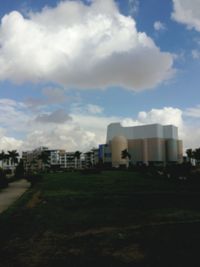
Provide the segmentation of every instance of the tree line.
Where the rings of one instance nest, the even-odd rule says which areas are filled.
[[[190,162],[193,158],[194,159],[198,162],[200,161],[200,148],[193,149],[189,148],[191,149],[187,149],[186,152],[187,156],[190,160]]]
[[[2,162],[2,166],[1,167],[3,168],[4,163],[8,162],[9,160],[13,166],[14,165],[18,163],[19,152],[18,154],[17,150],[8,151],[6,154],[3,150],[0,153],[0,161]]]

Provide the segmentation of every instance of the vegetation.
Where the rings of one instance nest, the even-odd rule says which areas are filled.
[[[46,168],[46,166],[49,162],[49,155],[47,151],[42,151],[40,155],[38,157],[39,160],[41,160],[43,166],[42,167],[43,170],[47,169]]]
[[[24,178],[25,172],[24,167],[23,160],[21,159],[15,170],[15,178],[20,179]]]
[[[5,152],[2,150],[0,154],[0,160],[2,163],[2,167],[1,165],[2,169],[4,165],[3,165],[6,160],[7,160],[7,156]]]
[[[11,150],[13,151],[8,151],[8,159],[11,159],[11,164],[15,165],[16,163],[17,165],[18,161],[19,153],[15,150]]]
[[[124,149],[124,151],[123,149],[121,153],[122,159],[127,159],[127,157],[130,161],[131,157],[131,156],[127,149]]]
[[[194,149],[194,150],[190,148],[191,149],[187,149],[186,152],[187,155],[190,160],[195,159],[198,164],[200,161],[200,148],[198,148]]]
[[[5,172],[0,168],[0,189],[5,188],[8,186],[8,181],[7,181]]]
[[[35,267],[46,266],[50,267],[69,266],[88,266],[113,266],[117,267],[128,266],[193,266],[200,263],[198,249],[200,238],[199,228],[200,224],[200,206],[199,201],[200,186],[195,184],[190,186],[184,181],[180,181],[154,177],[145,172],[144,174],[130,171],[106,171],[99,174],[93,174],[83,175],[78,172],[47,174],[42,181],[29,190],[17,203],[6,212],[0,216],[0,238],[1,242],[0,251],[1,259],[0,266],[6,267],[10,266],[15,267]]]

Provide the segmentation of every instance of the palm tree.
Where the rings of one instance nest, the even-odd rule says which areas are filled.
[[[42,151],[40,155],[39,154],[38,159],[42,161],[43,165],[44,170],[46,166],[45,165],[49,163],[49,153],[46,151]]]
[[[194,151],[190,148],[191,149],[187,149],[186,152],[187,155],[191,163],[191,160],[194,156]]]
[[[198,148],[194,150],[193,155],[197,163],[199,163],[200,159],[200,148]]]
[[[18,161],[19,153],[15,150],[11,150],[13,151],[8,151],[8,160],[10,157],[11,161],[11,164],[14,165],[18,163]]]
[[[4,163],[7,159],[7,154],[2,150],[0,154],[0,160],[2,164],[2,170],[4,166]]]
[[[128,159],[127,163],[127,167],[128,167],[130,159],[131,159],[131,155],[129,153],[127,149],[123,149],[125,150],[122,150],[121,154],[121,158],[124,159]]]
[[[131,155],[129,153],[127,149],[123,149],[125,150],[122,150],[121,155],[122,159],[127,159],[125,158],[131,159]]]
[[[76,168],[78,168],[78,161],[80,166],[80,157],[82,153],[80,151],[76,151],[74,154],[74,156],[76,164]]]

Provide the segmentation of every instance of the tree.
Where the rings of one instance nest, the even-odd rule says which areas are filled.
[[[193,155],[193,151],[190,147],[190,149],[187,149],[186,152],[187,155],[191,162],[192,157],[193,159],[194,153]]]
[[[131,155],[129,153],[127,149],[123,149],[125,150],[122,150],[121,155],[122,159],[127,159],[128,157],[129,161],[131,159]]]
[[[200,161],[200,148],[198,148],[194,150],[193,155],[194,159],[198,162]]]
[[[80,157],[82,153],[80,151],[76,151],[74,154],[74,156],[76,163],[76,169],[78,166],[78,161],[80,163]],[[79,164],[79,165],[80,165],[81,164]]]
[[[2,163],[2,170],[4,165],[4,164],[8,158],[8,155],[2,150],[0,154],[0,160]]]
[[[128,159],[126,164],[127,168],[129,166],[129,162],[131,158],[131,156],[128,151],[129,150],[126,149],[122,150],[121,154],[121,158],[124,159]]]
[[[42,161],[44,169],[45,169],[45,165],[49,163],[49,153],[46,151],[42,151],[40,155],[39,154],[38,159]]]
[[[18,163],[18,161],[19,153],[15,150],[11,150],[13,151],[8,151],[8,156],[11,160],[11,164],[14,165]]]
[[[15,173],[15,177],[18,179],[20,179],[24,177],[25,172],[24,167],[23,161],[22,158],[16,168]]]
[[[6,174],[5,174],[4,170],[0,169],[0,188],[4,188],[8,186],[8,182],[6,178]]]

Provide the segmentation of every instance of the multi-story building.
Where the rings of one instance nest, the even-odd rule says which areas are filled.
[[[22,154],[22,158],[25,170],[28,171],[33,171],[42,170],[44,168],[44,164],[40,158],[40,156],[43,152],[48,150],[48,148],[46,147],[40,147],[31,151],[23,151]]]
[[[95,148],[94,148],[89,151],[85,153],[84,154],[83,156],[84,168],[90,168],[97,165],[99,161],[99,149]]]
[[[150,164],[182,163],[183,155],[183,146],[182,142],[178,137],[178,127],[171,125],[167,125],[155,124],[138,126],[130,127],[124,127],[119,123],[113,123],[108,126],[107,131],[107,138],[106,145],[101,147],[102,152],[100,156],[105,161],[109,161],[109,157],[111,156],[111,160],[112,166],[116,167],[122,165],[127,165],[127,160],[135,164],[141,162],[141,163]],[[126,157],[122,157],[122,151],[126,151],[130,154],[130,158]]]
[[[53,170],[64,169],[80,169],[83,167],[83,163],[84,159],[82,153],[78,151],[74,152],[66,152],[65,150],[57,149],[52,150],[47,148],[48,147],[41,147],[31,151],[27,151],[22,153],[22,157],[24,164],[25,170],[28,171],[33,171],[42,170],[46,168],[53,169]],[[46,158],[45,162],[43,161],[41,155],[44,154]]]

